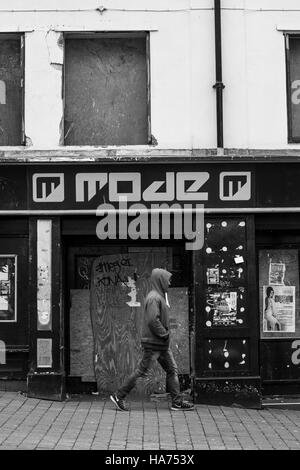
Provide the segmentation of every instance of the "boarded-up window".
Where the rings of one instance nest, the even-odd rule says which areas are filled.
[[[136,145],[148,143],[148,92],[147,41],[146,33],[133,36],[123,35],[95,35],[94,38],[86,37],[67,36],[65,42],[65,116],[64,127],[65,145]]]
[[[21,48],[21,35],[14,35],[0,34],[0,146],[22,145],[22,82],[23,72]]]

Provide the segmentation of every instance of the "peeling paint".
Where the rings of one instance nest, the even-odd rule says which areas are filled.
[[[64,46],[64,37],[63,33],[60,33],[57,40],[57,43],[60,48],[63,48]]]
[[[62,66],[58,68],[58,70],[62,70],[63,60],[63,41],[62,34],[52,30],[50,30],[46,32],[46,42],[48,50],[49,62],[51,65],[55,66]]]
[[[151,134],[151,145],[153,146],[157,146],[158,144],[158,142],[154,135]]]
[[[25,136],[25,145],[26,147],[30,147],[33,146],[33,143],[31,138],[26,135]]]
[[[51,63],[51,66],[55,69],[61,72],[62,72],[62,66],[61,64]]]

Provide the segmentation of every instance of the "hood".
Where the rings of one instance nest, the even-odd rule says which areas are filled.
[[[168,290],[169,286],[169,281],[172,275],[171,273],[164,269],[158,268],[156,268],[152,270],[151,279],[152,286],[154,290],[155,290],[161,295],[165,298],[165,294]]]

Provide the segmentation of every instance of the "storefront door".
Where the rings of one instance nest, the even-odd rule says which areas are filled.
[[[278,394],[299,393],[300,374],[299,370],[300,358],[300,314],[299,291],[299,269],[300,235],[296,233],[280,231],[261,234],[259,241],[258,257],[259,277],[259,306],[261,349],[261,374],[264,394]]]
[[[110,245],[104,246],[96,245],[82,246],[77,245],[68,247],[68,278],[69,308],[67,324],[69,351],[67,364],[68,382],[73,390],[78,387],[82,390],[89,385],[100,393],[106,394],[116,389],[120,384],[133,370],[141,354],[140,342],[144,299],[151,288],[150,279],[151,272],[154,267],[161,267],[173,272],[174,281],[168,296],[171,307],[171,331],[172,339],[171,346],[182,377],[189,375],[190,369],[188,303],[188,278],[185,274],[188,262],[183,267],[183,257],[172,247],[149,247]],[[158,364],[153,364],[153,368],[147,378],[138,382],[135,392],[148,394],[165,391],[165,375]]]

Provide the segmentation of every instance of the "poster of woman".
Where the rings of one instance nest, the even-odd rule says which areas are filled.
[[[280,332],[295,333],[295,286],[285,286],[274,285],[270,286],[263,286],[263,332]]]

